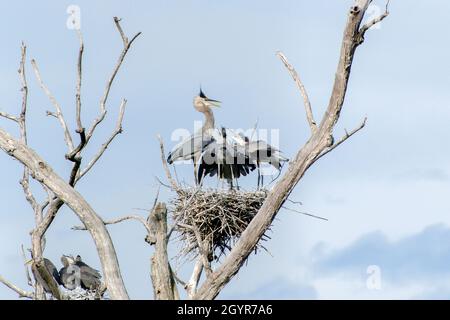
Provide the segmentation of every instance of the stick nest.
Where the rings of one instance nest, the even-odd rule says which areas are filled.
[[[171,202],[174,222],[177,224],[178,238],[182,244],[180,255],[185,256],[193,255],[195,258],[201,254],[206,255],[209,261],[217,260],[228,251],[229,251],[253,218],[257,213],[267,196],[267,190],[250,191],[228,190],[230,191],[218,190],[204,190],[193,188],[177,189],[177,195]],[[260,248],[265,248],[259,243],[255,250],[256,252]],[[261,240],[267,240],[268,236],[264,235]]]

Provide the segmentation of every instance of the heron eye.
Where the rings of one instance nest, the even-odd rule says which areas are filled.
[[[213,151],[211,154],[212,157],[215,157],[215,153]]]

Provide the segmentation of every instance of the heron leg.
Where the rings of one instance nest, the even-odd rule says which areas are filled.
[[[194,177],[195,185],[197,186],[199,185],[198,176],[198,169],[196,163],[194,163]]]
[[[258,173],[257,182],[257,190],[261,189],[260,188],[260,184],[261,176],[259,166],[258,168],[257,175]]]

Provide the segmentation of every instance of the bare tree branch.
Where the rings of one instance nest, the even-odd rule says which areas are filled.
[[[63,128],[64,134],[64,139],[68,148],[68,152],[71,152],[74,148],[73,140],[63,115],[62,110],[58,102],[52,94],[48,88],[43,81],[38,67],[35,59],[32,59],[31,62],[36,78],[40,86],[51,102],[56,110],[55,114],[60,123],[61,127]]]
[[[76,97],[76,112],[77,132],[80,133],[84,131],[84,129],[82,124],[81,115],[81,96],[82,74],[82,61],[83,57],[84,47],[83,39],[81,31],[77,28],[77,33],[79,40],[80,45],[79,47],[79,51],[77,67],[77,74]]]
[[[26,291],[20,288],[4,278],[0,275],[0,282],[2,283],[9,288],[14,291],[18,294],[20,298],[27,298],[34,299],[34,294],[31,292]]]
[[[376,17],[362,26],[359,33],[360,35],[361,40],[363,40],[366,32],[367,31],[372,27],[386,18],[389,14],[389,8],[390,0],[387,0],[385,8],[385,12],[381,15],[377,17]]]
[[[303,98],[306,114],[307,120],[310,127],[312,134],[317,130],[317,125],[315,121],[313,116],[311,104],[306,90],[298,74],[293,66],[289,62],[284,54],[278,50],[277,55],[281,60],[289,72],[297,86]]]
[[[212,275],[213,271],[211,268],[207,252],[206,243],[202,238],[200,233],[197,227],[194,226],[181,223],[178,223],[178,225],[191,230],[194,232],[196,238],[198,250],[199,251],[201,262],[202,260],[203,268],[205,269],[207,278],[208,278]]]
[[[101,147],[97,153],[94,157],[88,164],[85,169],[83,169],[75,179],[75,182],[79,181],[87,172],[89,172],[96,163],[101,157],[111,143],[115,138],[115,137],[123,132],[122,124],[126,106],[127,100],[123,99],[120,106],[118,119],[117,122],[116,127],[109,138]],[[86,144],[88,141],[86,137],[86,139]]]
[[[178,190],[179,188],[177,184],[174,179],[173,179],[169,168],[167,163],[164,149],[164,145],[163,140],[160,135],[157,135],[160,145],[160,149],[161,159],[166,176],[169,181],[171,185],[174,190]]]
[[[185,288],[190,299],[191,298],[192,299],[195,295],[197,291],[198,284],[203,270],[203,260],[200,256],[200,258],[198,258],[194,266],[192,274],[189,281],[185,286]]]
[[[333,141],[332,136],[333,129],[338,119],[343,106],[355,51],[360,44],[360,26],[368,7],[372,0],[355,0],[354,5],[350,8],[342,42],[340,56],[329,104],[317,130],[299,151],[290,163],[289,169],[285,175],[280,178],[268,195],[262,206],[224,261],[202,285],[195,294],[194,299],[214,299],[222,289],[239,270],[268,228],[284,203],[310,166],[316,162],[318,157],[323,151],[332,146]]]
[[[126,216],[120,217],[110,220],[104,221],[104,225],[106,225],[117,224],[127,220],[134,220],[138,221],[146,228],[147,232],[150,232],[150,228],[148,224],[147,223],[146,219],[141,216],[137,215],[128,215]],[[87,230],[85,226],[75,226],[70,229],[78,231],[83,231]]]
[[[18,71],[21,84],[22,100],[21,112],[17,118],[20,131],[20,141],[25,145],[27,145],[27,133],[26,120],[28,96],[28,88],[25,70],[26,54],[27,51],[24,43],[21,44],[21,56],[20,65]],[[23,175],[20,181],[25,197],[33,210],[35,222],[36,225],[40,224],[42,220],[43,207],[39,205],[31,190],[29,183],[29,179],[30,173],[28,168],[24,165]],[[39,240],[32,241],[32,250],[31,250],[33,258],[37,261],[42,260],[43,244],[43,240],[42,236]],[[42,283],[36,282],[34,286],[35,289],[34,298],[40,300],[45,299],[45,295]],[[27,273],[27,277],[29,284],[31,280],[29,277],[27,264],[25,266]]]
[[[105,117],[107,112],[106,108],[106,104],[112,84],[120,68],[127,53],[135,39],[142,33],[140,31],[133,37],[131,41],[128,41],[128,39],[125,35],[120,25],[120,19],[114,16],[114,22],[119,32],[123,42],[124,47],[121,53],[110,77],[107,83],[105,88],[104,93],[100,101],[100,114],[94,121],[92,125],[87,134],[87,142],[89,142],[97,126],[103,121]]]
[[[25,252],[24,247],[25,246],[21,245],[21,249],[22,257],[24,263],[25,273],[27,280],[28,285],[31,287],[33,287],[33,284],[30,273],[29,272],[28,264],[28,260],[27,260]]]
[[[18,118],[6,112],[0,111],[0,117],[3,117],[9,120],[16,122],[20,121],[19,120]]]
[[[332,151],[344,142],[349,138],[364,128],[367,120],[367,116],[358,127],[353,130],[349,133],[345,130],[345,135],[337,142],[330,147],[323,151],[316,159],[317,160]]]

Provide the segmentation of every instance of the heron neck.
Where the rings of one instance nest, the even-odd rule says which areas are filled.
[[[203,126],[203,130],[207,130],[212,129],[215,127],[215,122],[213,113],[211,109],[207,109],[204,113],[203,111],[205,117],[205,121]]]

